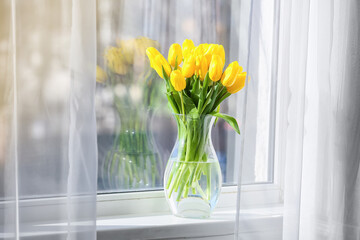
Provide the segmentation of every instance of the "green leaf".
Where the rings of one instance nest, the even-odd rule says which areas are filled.
[[[209,74],[210,73],[207,73],[203,82],[203,85],[202,90],[200,94],[199,102],[198,106],[198,110],[201,112],[203,105],[206,99],[205,100],[207,93],[208,85],[210,81]]]
[[[200,117],[200,116],[196,108],[194,108],[187,114],[193,119],[195,119]]]
[[[225,95],[223,95],[223,96],[218,98],[215,103],[212,110],[209,111],[214,111],[217,106],[220,106],[221,102],[225,100],[225,99],[231,95],[230,93],[225,93]],[[220,95],[221,96],[221,92]]]
[[[199,96],[197,95],[195,95],[191,94],[191,98],[195,105],[198,105],[199,100]]]
[[[207,98],[208,101],[209,99],[209,102],[205,103],[203,108],[202,111],[205,115],[208,112],[212,112],[213,107],[216,100],[216,95],[217,97],[218,93],[219,86],[214,87],[214,84],[210,92],[210,94]]]
[[[190,93],[191,87],[191,78],[186,78],[186,89],[185,90]]]
[[[174,103],[176,104],[178,110],[180,111],[181,109],[181,100],[178,92],[174,90],[175,91],[171,91],[167,93],[166,94],[172,98]]]
[[[188,113],[191,111],[192,111],[193,108],[197,108],[196,107],[192,99],[186,95],[184,93],[183,96],[184,104],[185,112]]]
[[[164,79],[166,85],[166,89],[168,92],[172,90],[171,89],[172,86],[169,80],[169,77],[166,73],[164,69],[164,67],[162,67],[162,71]]]
[[[224,119],[238,134],[240,134],[240,130],[238,125],[236,119],[228,115],[220,113],[214,112],[212,112],[208,114],[210,114],[210,115],[220,118]]]
[[[170,94],[167,94],[168,103],[172,109],[174,113],[177,113],[178,115],[179,111],[178,107],[176,103]]]
[[[194,74],[190,79],[192,80],[190,81],[192,85],[191,87],[190,94],[188,94],[189,98],[190,96],[192,100],[196,106],[197,106],[199,102],[200,88],[200,82],[199,78],[196,78]]]
[[[164,79],[168,82],[169,82],[169,77],[165,71],[163,66],[162,68],[162,71]]]
[[[199,95],[200,91],[200,82],[199,77],[195,77],[195,74],[192,78],[193,85],[191,90],[191,94],[194,95]]]

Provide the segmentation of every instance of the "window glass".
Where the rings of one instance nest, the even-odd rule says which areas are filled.
[[[163,81],[150,67],[144,54],[147,46],[155,46],[166,58],[169,46],[176,42],[181,45],[184,39],[192,39],[196,45],[203,43],[216,43],[224,45],[227,64],[237,59],[242,66],[247,65],[246,57],[240,62],[239,13],[233,9],[238,9],[240,1],[147,1],[137,0],[135,1],[98,1],[98,64],[108,77],[105,83],[97,83],[97,109],[99,164],[99,192],[126,191],[162,188],[163,173],[177,136],[177,128],[167,107]],[[265,62],[253,72],[264,72],[253,77],[255,89],[251,89],[251,109],[246,112],[252,119],[254,128],[246,129],[251,140],[248,144],[253,145],[245,152],[243,181],[248,184],[272,181],[272,165],[268,162],[274,160],[269,158],[270,108],[271,83],[266,75],[272,70]],[[241,150],[239,138],[226,122],[219,120],[212,132],[212,140],[220,162],[224,185],[236,184],[238,164]],[[221,112],[238,116],[239,121],[242,117],[242,112],[246,111],[244,98],[245,94],[241,92],[227,100],[221,105]],[[116,70],[109,60],[111,54],[118,54],[124,59]],[[267,21],[273,17],[271,12],[261,20]],[[263,61],[269,58],[262,53]],[[271,30],[266,36],[272,36]]]
[[[177,135],[177,128],[168,109],[162,81],[149,67],[143,51],[147,45],[156,45],[166,58],[169,45],[176,42],[181,44],[184,39],[189,38],[197,44],[205,42],[222,44],[227,54],[226,59],[227,63],[238,59],[241,66],[246,66],[247,62],[242,46],[246,41],[248,33],[238,29],[242,18],[239,13],[240,1],[191,1],[106,0],[97,2],[97,45],[98,65],[104,72],[106,81],[102,83],[100,73],[96,93],[96,105],[98,140],[98,186],[99,192],[116,192],[161,189],[163,172]],[[68,171],[68,166],[59,163],[68,157],[65,153],[68,146],[68,120],[58,118],[66,116],[69,102],[68,52],[70,45],[71,17],[63,14],[71,12],[71,2],[55,1],[39,1],[44,7],[34,8],[34,1],[19,1],[17,5],[18,23],[18,45],[23,47],[17,52],[18,88],[19,97],[18,101],[19,141],[19,170],[24,177],[21,181],[21,196],[56,196],[67,191],[61,187],[67,184],[59,182]],[[266,44],[252,43],[250,50],[258,57],[250,60],[250,64],[252,76],[246,92],[241,92],[222,103],[221,111],[238,117],[239,123],[243,131],[242,135],[246,140],[243,145],[234,131],[223,121],[219,119],[212,132],[212,140],[219,159],[225,184],[236,184],[238,164],[244,147],[243,182],[249,184],[272,181],[273,160],[271,156],[273,117],[275,113],[273,97],[274,91],[274,81],[271,77],[272,41],[266,41]],[[13,109],[11,93],[14,89],[8,78],[11,74],[10,5],[10,1],[0,1],[0,188],[0,197],[4,196],[4,180],[7,176],[5,161],[11,138],[11,120],[8,113]],[[261,33],[265,39],[273,39],[273,13],[270,4],[268,10],[252,22],[256,30],[256,24],[267,24],[266,32]],[[114,66],[120,74],[110,75],[105,59],[112,47],[115,55],[119,54],[126,66]],[[246,112],[246,129],[241,123]],[[125,54],[116,52],[121,47]],[[24,22],[28,28],[20,28]],[[46,188],[39,182],[47,182]],[[48,18],[47,25],[43,20]]]

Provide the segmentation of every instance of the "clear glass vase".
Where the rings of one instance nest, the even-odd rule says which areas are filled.
[[[166,167],[164,178],[164,187],[167,201],[173,214],[180,217],[197,218],[206,218],[210,216],[218,201],[221,190],[222,182],[221,169],[211,139],[211,130],[214,123],[214,117],[210,115],[182,115],[174,114],[178,127],[178,137]]]
[[[111,190],[134,190],[158,188],[161,187],[162,173],[161,167],[162,163],[151,132],[149,126],[151,122],[153,111],[145,109],[134,109],[126,108],[125,111],[121,111],[117,132],[113,142],[112,148],[107,153],[100,170],[103,183],[104,189]]]

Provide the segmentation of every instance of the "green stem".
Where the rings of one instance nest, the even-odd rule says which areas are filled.
[[[181,106],[182,108],[183,120],[185,123],[185,115],[184,104],[183,97],[183,93],[184,92],[180,91]]]
[[[156,161],[154,154],[151,154],[150,157],[151,162],[152,166],[152,186],[155,187],[156,179],[157,174],[158,176]]]
[[[126,165],[127,172],[129,176],[129,186],[133,185],[132,184],[133,178],[133,171],[131,167],[129,161],[128,163],[128,159],[129,158],[125,157],[125,167]]]
[[[214,88],[215,84],[214,83],[210,91],[210,92],[207,97],[203,106],[200,112],[201,115],[204,111],[206,107],[211,101],[212,96],[214,92],[215,86]]]
[[[207,161],[206,146],[209,136],[210,119],[207,120],[205,116],[202,115],[197,117],[192,118],[189,116],[186,120],[186,124],[180,116],[176,116],[179,131],[178,144],[178,153],[177,158],[173,164],[169,174],[165,188],[168,189],[167,194],[170,199],[173,193],[177,193],[175,198],[178,202],[182,198],[186,198],[191,191],[194,194],[199,193],[204,199],[208,199],[210,197],[211,189],[211,185],[210,169],[207,168]],[[209,175],[208,179],[204,179],[207,189],[202,190],[198,180],[203,179],[202,175]],[[215,86],[209,93],[212,91],[216,91],[220,90],[220,86]],[[215,102],[214,98],[211,103]]]
[[[221,102],[225,100],[225,99],[231,95],[231,94],[226,91],[225,92],[220,94],[220,97],[216,98],[218,99],[216,100],[214,105],[211,111],[211,112],[215,110]]]
[[[190,174],[189,171],[186,171],[183,177],[182,179],[181,177],[181,183],[179,187],[179,191],[177,197],[177,201],[181,200],[180,199],[185,186],[186,186],[188,179]]]
[[[206,195],[201,188],[201,187],[198,182],[196,182],[195,187],[198,192],[199,192],[202,197],[202,198],[206,199]]]

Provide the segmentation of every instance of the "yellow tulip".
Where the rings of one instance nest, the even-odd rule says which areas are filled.
[[[202,50],[201,54],[205,54],[208,49],[210,45],[206,43],[202,43],[204,44],[200,44],[199,47],[201,47],[201,52]]]
[[[146,54],[148,57],[150,61],[151,67],[153,67],[153,63],[155,60],[156,56],[160,54],[160,53],[156,48],[152,47],[148,47],[146,50]]]
[[[179,66],[182,61],[182,53],[181,46],[179,44],[175,43],[170,46],[168,56],[168,62],[169,62],[171,66],[175,67],[175,64],[177,60],[177,66],[178,64]]]
[[[212,56],[214,52],[217,47],[217,45],[215,44],[209,44],[209,45],[206,52],[204,53],[206,54],[204,54],[208,61],[209,63],[211,60]]]
[[[192,51],[195,47],[193,41],[189,39],[185,39],[182,45],[182,55],[184,58],[184,59],[188,58]]]
[[[223,63],[225,64],[225,51],[223,46],[221,45],[216,45],[215,50],[214,48],[213,54],[219,55],[220,56]]]
[[[219,80],[220,80],[222,73],[222,69],[223,71],[224,64],[220,56],[218,55],[213,55],[210,63],[209,70],[209,76],[211,80],[215,82]]]
[[[182,67],[182,73],[184,76],[184,77],[188,78],[192,76],[193,76],[194,72],[195,72],[196,64],[194,56],[190,55],[189,57],[184,60],[184,63]]]
[[[236,75],[235,81],[233,85],[229,87],[227,87],[227,91],[232,94],[233,94],[239,91],[245,86],[245,82],[247,73],[245,72],[241,72]]]
[[[228,87],[232,86],[234,84],[236,76],[238,73],[239,71],[241,74],[242,70],[242,69],[241,65],[240,67],[237,61],[231,62],[224,72],[221,78],[221,82],[223,86]]]
[[[171,72],[170,79],[172,85],[176,91],[182,91],[186,86],[186,82],[185,78],[182,74],[180,70],[175,70]]]
[[[113,72],[122,75],[126,74],[127,70],[128,70],[127,67],[126,60],[124,57],[123,52],[121,48],[113,47],[109,47],[111,48],[106,49],[105,56],[105,60],[107,67]]]
[[[162,66],[169,77],[172,70],[169,64],[164,57],[160,54],[156,56],[154,64],[155,65],[155,69],[159,75],[159,76],[163,78],[162,70]]]
[[[200,45],[194,48],[192,52],[195,57],[199,57],[203,55],[204,51],[203,49],[203,45],[200,44]]]
[[[198,65],[197,70],[198,68],[198,75],[200,76],[200,80],[204,80],[205,77],[209,67],[209,65],[205,56],[201,56],[197,58],[196,65]]]
[[[96,81],[100,83],[104,83],[107,79],[107,76],[106,72],[101,68],[102,67],[96,66]]]
[[[169,77],[171,72],[171,68],[169,64],[159,51],[152,47],[149,48],[147,48],[146,53],[150,61],[150,64],[153,69],[155,69],[155,70],[162,79],[163,77],[162,70],[162,66]]]

